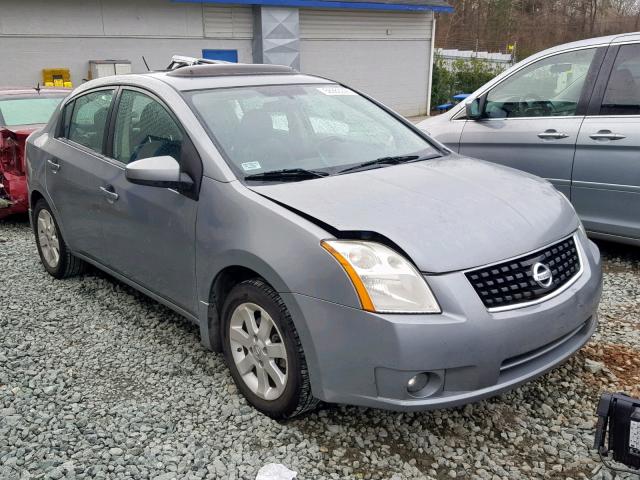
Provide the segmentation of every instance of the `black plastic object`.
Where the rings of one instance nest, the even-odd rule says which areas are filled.
[[[607,457],[611,452],[613,460],[630,467],[640,470],[640,399],[633,398],[621,393],[614,394],[604,393],[601,398],[597,410],[598,418],[594,446],[603,457]],[[605,439],[608,443],[605,448]]]

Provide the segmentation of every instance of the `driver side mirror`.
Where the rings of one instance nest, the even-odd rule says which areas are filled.
[[[173,188],[183,190],[188,190],[193,187],[194,183],[190,176],[185,173],[181,173],[179,164],[172,156],[156,156],[133,161],[125,166],[125,176],[128,181],[135,184],[165,188]]]
[[[484,105],[483,97],[479,97],[468,101],[465,105],[466,115],[467,119],[472,120],[478,120],[482,118],[483,114],[483,103]]]

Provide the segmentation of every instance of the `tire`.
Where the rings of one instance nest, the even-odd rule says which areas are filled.
[[[36,202],[33,212],[33,225],[36,243],[41,262],[47,272],[54,277],[60,279],[70,277],[78,274],[84,271],[86,264],[81,260],[71,254],[62,236],[57,222],[52,211],[45,200],[41,199]]]
[[[225,359],[236,385],[251,405],[261,412],[275,419],[285,419],[294,417],[314,409],[319,401],[312,396],[306,361],[300,340],[287,308],[277,292],[261,279],[251,279],[239,283],[228,294],[222,307],[223,349]],[[285,380],[278,382],[273,379],[283,378],[283,372]],[[265,326],[264,330],[259,329],[260,325]],[[284,348],[285,358],[281,357]],[[261,372],[267,372],[266,378]]]

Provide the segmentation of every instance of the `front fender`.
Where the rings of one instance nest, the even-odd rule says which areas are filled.
[[[333,236],[314,223],[248,189],[238,182],[225,183],[204,177],[200,196],[196,232],[196,270],[199,305],[199,318],[203,343],[210,343],[216,327],[217,313],[209,304],[213,284],[218,274],[228,267],[237,266],[251,270],[263,278],[280,294],[295,293],[353,307],[360,308],[360,303],[355,290],[344,270],[334,258],[320,246],[320,241]],[[294,309],[288,304],[298,330],[305,330],[305,326],[300,324],[304,320],[294,315]]]

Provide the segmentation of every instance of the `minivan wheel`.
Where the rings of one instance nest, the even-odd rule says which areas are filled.
[[[294,417],[314,408],[318,402],[312,395],[304,353],[297,333],[285,304],[277,293],[261,279],[251,279],[240,283],[233,288],[227,296],[222,309],[223,331],[224,338],[223,345],[224,355],[236,385],[251,404],[260,411],[271,417],[281,419]]]
[[[66,278],[81,273],[85,265],[83,261],[72,255],[69,251],[60,232],[58,225],[50,208],[44,200],[40,199],[36,204],[33,211],[33,225],[37,247],[40,256],[41,262],[48,273],[57,278]]]

